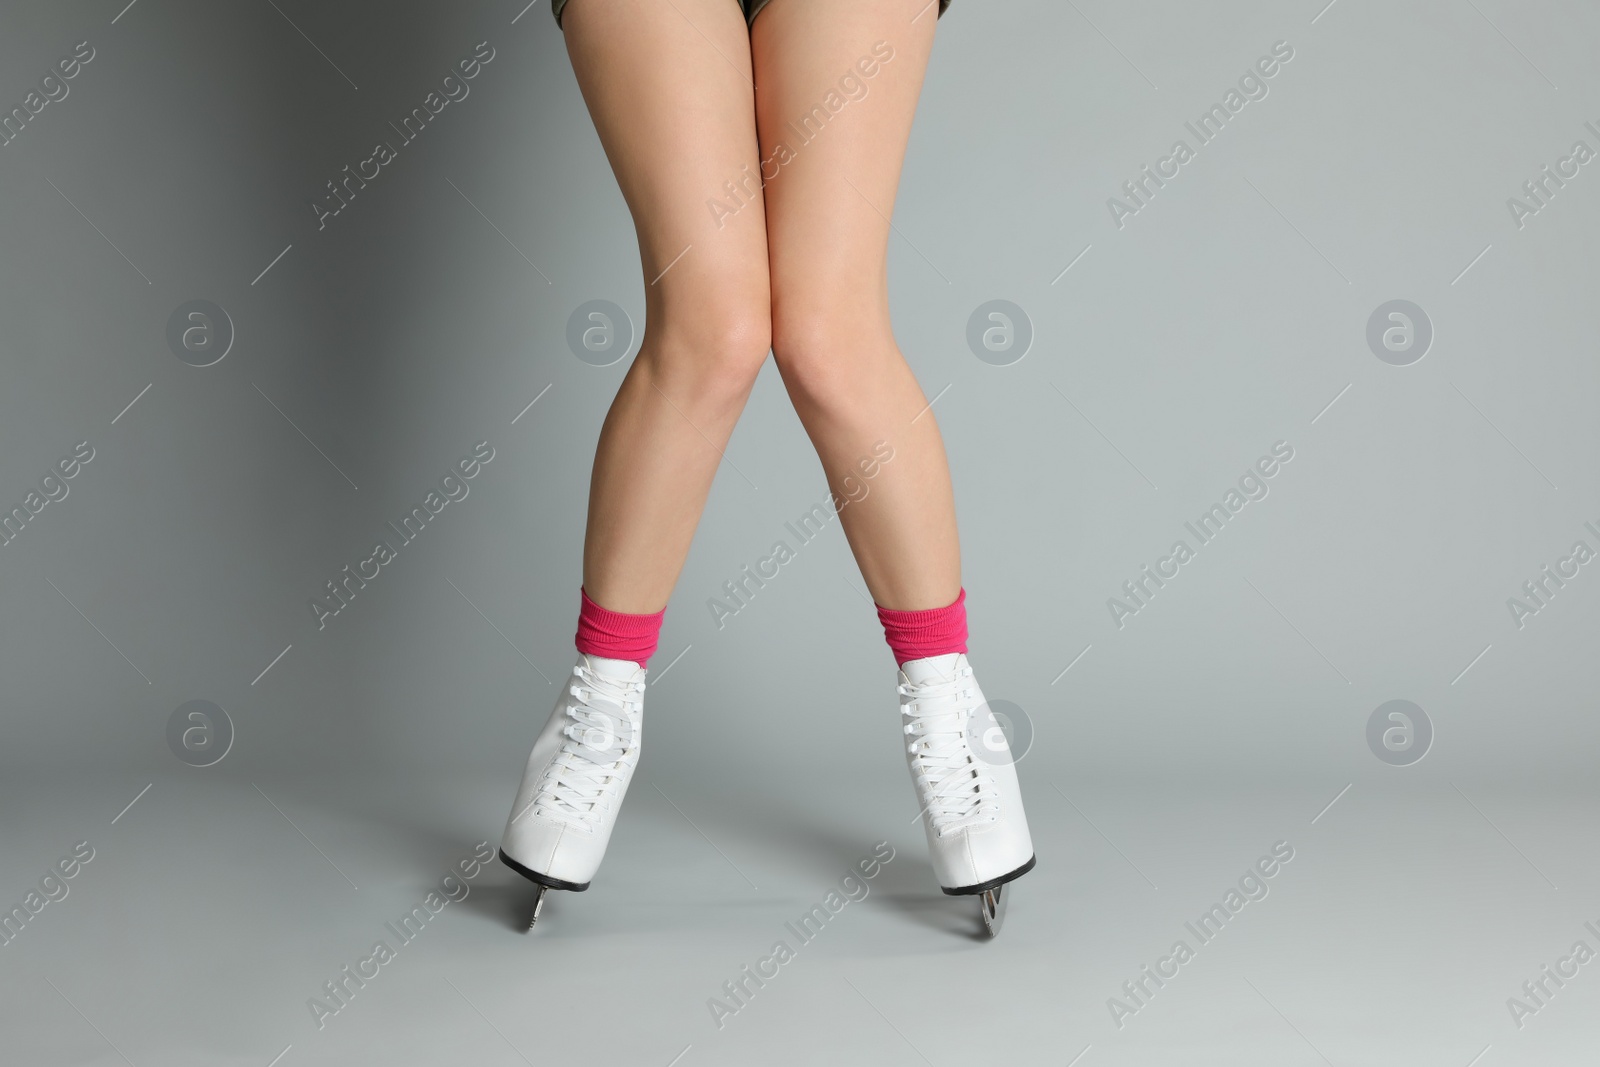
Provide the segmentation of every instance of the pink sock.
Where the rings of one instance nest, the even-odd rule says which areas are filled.
[[[946,607],[922,610],[904,611],[877,607],[877,613],[884,628],[887,641],[899,665],[911,660],[967,651],[966,643],[968,634],[964,604],[965,594],[964,586],[955,601]]]
[[[611,611],[595,603],[580,586],[581,605],[575,644],[580,653],[608,658],[633,661],[646,668],[648,659],[656,650],[665,610],[651,614],[634,614]]]

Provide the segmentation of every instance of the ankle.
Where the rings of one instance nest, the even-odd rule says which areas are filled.
[[[654,613],[625,613],[604,608],[589,597],[580,585],[580,611],[575,646],[580,653],[607,659],[631,661],[646,669],[650,657],[656,650],[665,609]]]
[[[904,611],[877,606],[877,612],[884,629],[886,639],[899,665],[903,666],[909,661],[966,652],[968,635],[965,605],[965,591],[963,586],[954,602],[944,607],[922,610]]]

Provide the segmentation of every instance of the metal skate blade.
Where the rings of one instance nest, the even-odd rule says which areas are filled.
[[[548,888],[542,885],[538,887],[531,915],[527,928],[530,932],[537,922],[543,905],[545,896]]]
[[[1010,895],[1007,883],[979,894],[980,912],[984,926],[990,939],[997,936],[1003,924]]]

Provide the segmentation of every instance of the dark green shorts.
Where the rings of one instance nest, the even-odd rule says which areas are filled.
[[[739,0],[747,19],[747,24],[752,24],[757,13],[767,4],[770,0]],[[562,12],[567,0],[552,0],[551,8],[559,27]],[[939,16],[943,14],[949,5],[950,0],[939,0]]]

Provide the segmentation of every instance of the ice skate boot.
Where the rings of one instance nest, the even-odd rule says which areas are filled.
[[[500,860],[539,886],[529,927],[536,923],[547,890],[586,891],[604,855],[620,807],[639,756],[642,733],[642,703],[646,671],[635,662],[580,654],[549,718],[533,746],[499,849]]]
[[[999,932],[1009,895],[1006,884],[1033,869],[1035,858],[1011,753],[977,683],[965,654],[954,653],[908,661],[901,666],[898,689],[907,742],[907,761],[917,794],[934,870],[945,894],[978,896],[983,926],[991,937]]]

